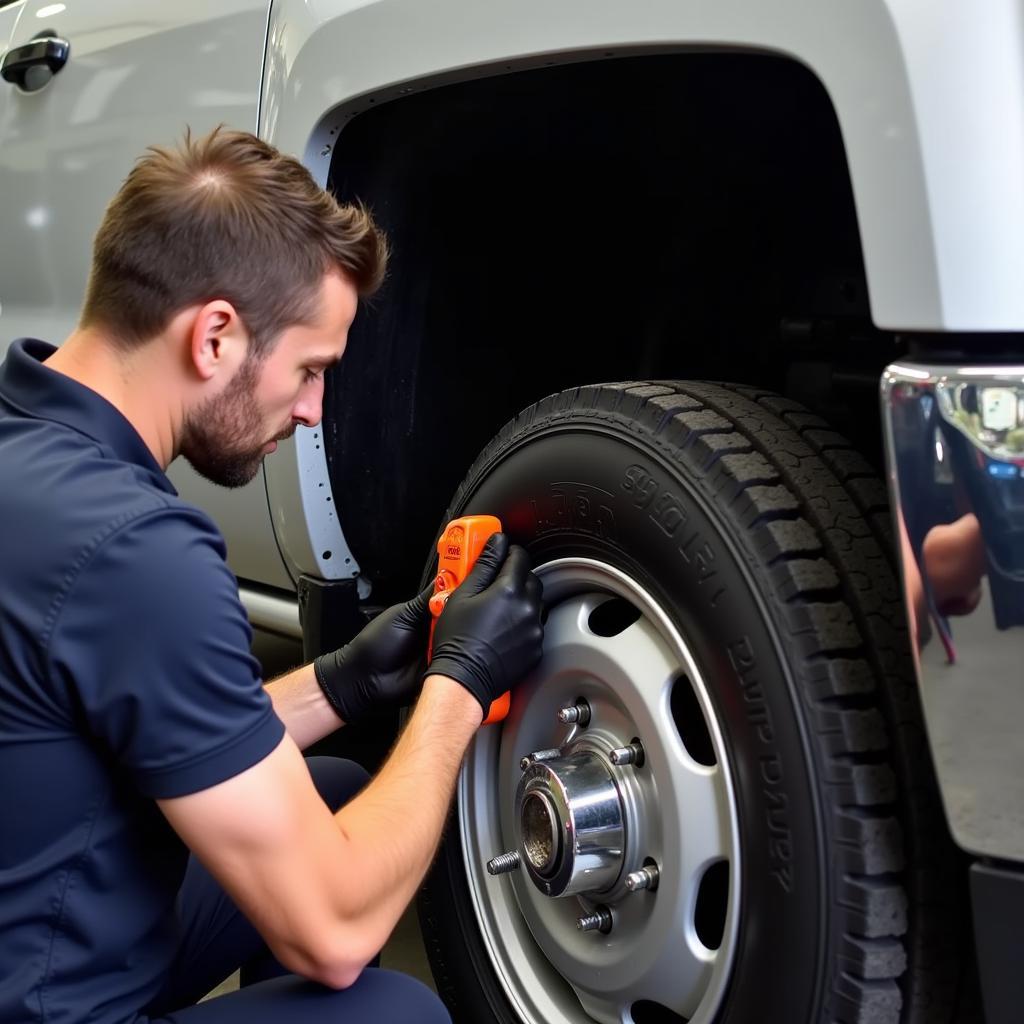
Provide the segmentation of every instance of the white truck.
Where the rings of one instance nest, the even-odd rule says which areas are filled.
[[[25,334],[59,342],[74,326],[102,210],[143,148],[226,122],[299,157],[329,190],[367,203],[390,236],[395,256],[385,290],[360,314],[343,364],[329,378],[322,425],[299,430],[246,489],[220,492],[177,466],[177,487],[218,519],[253,624],[302,638],[308,654],[345,638],[368,613],[426,581],[440,525],[458,513],[492,512],[532,554],[548,604],[545,658],[502,724],[482,730],[464,765],[450,827],[419,907],[436,983],[459,1024],[931,1024],[1020,1021],[1024,1002],[1024,641],[1024,7],[1019,0],[516,0],[66,0],[0,0],[0,326],[6,341]]]

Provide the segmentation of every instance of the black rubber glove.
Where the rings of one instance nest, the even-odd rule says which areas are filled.
[[[537,664],[542,654],[543,628],[541,621],[542,585],[530,568],[527,552],[519,546],[510,546],[505,534],[495,534],[489,539],[472,570],[448,600],[435,628],[432,657],[428,672],[449,677],[460,683],[476,697],[486,715],[493,700],[511,688]]]
[[[382,612],[363,628],[351,642],[340,649],[320,656],[313,663],[316,677],[327,699],[339,716],[347,723],[353,723],[370,711],[412,703],[419,691],[429,635],[430,617],[428,601],[433,589],[429,587],[407,603],[393,606]]]

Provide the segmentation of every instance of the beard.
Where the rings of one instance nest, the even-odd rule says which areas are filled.
[[[265,446],[272,440],[281,440],[292,435],[295,426],[273,438],[255,441],[263,428],[263,420],[255,395],[259,372],[259,360],[247,359],[222,394],[206,400],[186,418],[180,452],[198,473],[213,483],[230,488],[242,487],[254,479],[263,461]]]

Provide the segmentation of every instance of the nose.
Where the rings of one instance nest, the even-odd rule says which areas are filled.
[[[321,378],[302,391],[293,409],[292,419],[308,427],[318,426],[322,418],[322,403],[324,386]]]

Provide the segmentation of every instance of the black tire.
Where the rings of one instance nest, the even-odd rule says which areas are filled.
[[[546,398],[508,424],[474,463],[445,518],[478,511],[499,515],[515,541],[526,546],[537,563],[568,555],[595,557],[622,570],[656,594],[683,631],[706,675],[735,779],[743,866],[736,964],[717,1020],[725,1024],[939,1024],[953,1019],[963,941],[960,873],[941,814],[923,730],[894,564],[885,489],[865,461],[821,421],[793,402],[749,388],[702,383],[656,382],[588,386]],[[457,830],[452,829],[421,896],[420,913],[435,979],[458,1024],[519,1024],[491,969],[469,900]],[[556,485],[569,500],[556,508],[549,498]]]

